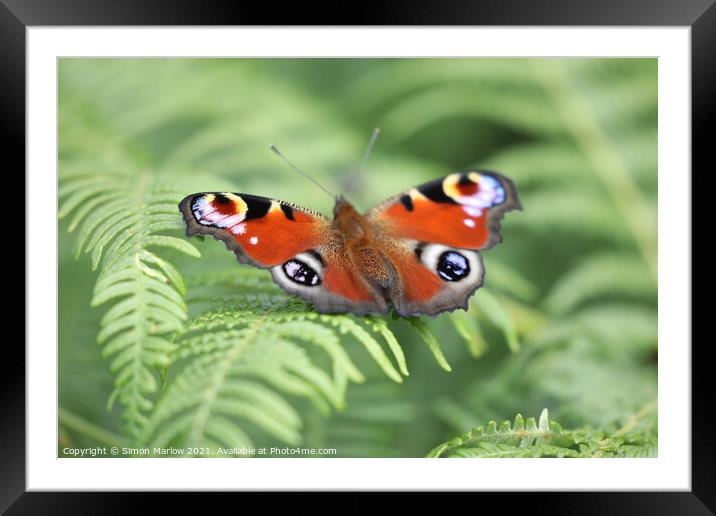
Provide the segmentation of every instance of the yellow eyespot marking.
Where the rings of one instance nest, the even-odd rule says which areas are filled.
[[[454,199],[458,199],[461,195],[461,194],[458,188],[458,182],[459,184],[461,174],[457,173],[454,173],[449,175],[444,179],[443,184],[443,190],[446,195]]]

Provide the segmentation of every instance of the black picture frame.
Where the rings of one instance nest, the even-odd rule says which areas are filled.
[[[407,2],[403,0],[389,5],[350,5],[351,20],[335,12],[321,8],[325,25],[466,25],[691,26],[692,132],[692,169],[705,168],[713,145],[707,136],[716,119],[716,58],[716,7],[713,0],[692,0],[677,2],[662,0],[534,0],[530,2],[515,0],[496,0],[473,2]],[[317,26],[317,14],[306,10],[304,4],[278,9],[272,4],[246,6],[232,2],[105,0],[0,0],[0,111],[2,115],[3,149],[7,168],[25,168],[25,109],[26,29],[33,26],[98,25],[273,25],[304,23]],[[705,346],[692,346],[692,490],[688,492],[534,493],[510,494],[510,507],[516,502],[530,512],[539,507],[548,508],[551,514],[713,514],[716,508],[716,441],[709,416],[712,372],[706,349],[710,344],[706,339]],[[0,404],[2,412],[0,427],[0,509],[8,514],[107,514],[132,512],[146,506],[144,496],[122,493],[91,493],[25,492],[25,354],[15,340],[6,340]],[[167,510],[171,502],[178,502],[188,511],[185,497],[164,495],[161,502]],[[356,504],[362,508],[368,511],[368,504]],[[487,506],[481,494],[480,505]],[[26,206],[30,198],[25,190]]]

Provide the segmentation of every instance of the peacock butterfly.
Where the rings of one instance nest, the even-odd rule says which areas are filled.
[[[515,188],[511,180],[494,172],[470,171],[450,175],[406,191],[383,202],[361,215],[343,196],[336,198],[333,221],[311,210],[278,200],[246,194],[222,192],[191,194],[178,204],[187,226],[186,236],[210,234],[226,243],[227,247],[235,252],[239,262],[270,269],[274,281],[289,293],[299,295],[313,303],[320,313],[351,312],[356,314],[387,313],[389,301],[402,316],[433,315],[458,308],[467,309],[467,300],[483,282],[484,270],[479,252],[500,243],[500,219],[506,211],[520,208]]]
[[[323,313],[349,312],[359,315],[388,312],[390,303],[402,316],[433,315],[459,308],[467,309],[468,298],[483,284],[484,269],[479,251],[491,248],[501,241],[500,220],[505,211],[521,208],[515,187],[511,180],[495,172],[472,170],[452,174],[405,191],[380,203],[361,215],[343,196],[336,196],[333,221],[312,210],[283,201],[241,193],[207,192],[189,195],[178,204],[186,224],[186,236],[210,234],[234,251],[239,262],[270,270],[274,281],[287,292],[298,295],[313,303],[317,311]]]

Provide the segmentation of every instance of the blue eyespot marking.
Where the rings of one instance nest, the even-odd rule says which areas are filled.
[[[296,283],[306,286],[318,286],[321,282],[318,273],[312,268],[304,262],[296,259],[292,259],[283,264],[283,269],[287,277]]]
[[[441,254],[438,260],[437,268],[437,272],[445,281],[458,281],[469,275],[470,271],[470,267],[468,259],[464,256],[454,251],[448,251]]]

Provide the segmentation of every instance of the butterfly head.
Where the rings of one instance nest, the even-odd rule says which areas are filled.
[[[344,196],[341,195],[336,197],[333,213],[334,213],[333,228],[341,233],[346,239],[353,240],[361,240],[367,237],[369,233],[369,225],[364,216],[360,214],[350,202],[346,200]]]

